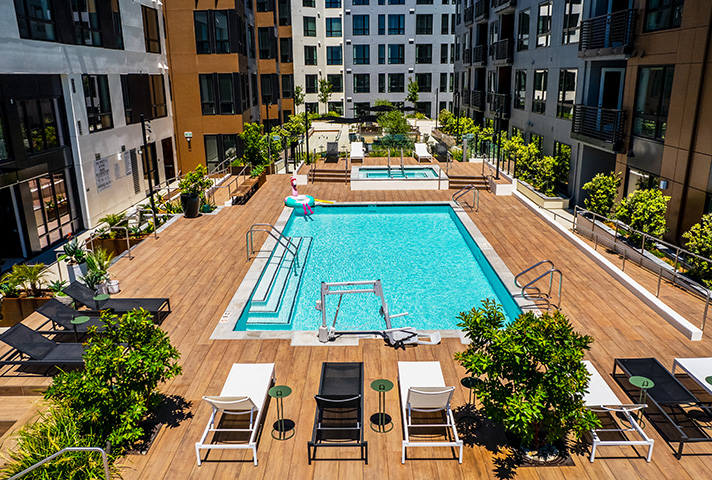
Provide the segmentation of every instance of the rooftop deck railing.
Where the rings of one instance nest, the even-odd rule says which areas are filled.
[[[463,63],[467,65],[471,64],[472,63],[472,59],[473,49],[469,48],[471,49],[464,49],[463,54]]]
[[[501,112],[503,118],[508,118],[511,112],[511,95],[507,94],[488,93],[489,110],[493,113]]]
[[[584,56],[592,54],[602,54],[606,55],[623,53],[632,46],[636,22],[636,9],[629,9],[589,19],[582,22],[581,29],[581,36],[579,44],[579,55]]]
[[[492,7],[496,13],[504,13],[510,10],[514,10],[517,4],[516,0],[491,0]]]
[[[579,140],[601,146],[601,142],[608,145],[612,150],[617,151],[621,148],[624,134],[624,129],[625,111],[621,110],[609,109],[583,105],[574,105],[573,119],[572,124],[572,135],[576,135]],[[591,143],[591,139],[596,140]]]

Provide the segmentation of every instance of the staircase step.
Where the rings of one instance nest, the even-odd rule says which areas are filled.
[[[268,285],[263,291],[266,290],[266,294],[260,298],[254,295],[251,302],[250,313],[263,312],[273,313],[277,311],[283,293],[286,285],[294,274],[294,256],[289,252],[285,250],[282,261],[278,269],[274,272],[274,276],[271,281],[264,282]],[[295,243],[298,251],[303,240],[302,238],[296,239]]]
[[[277,243],[265,267],[252,297],[253,301],[262,302],[266,301],[279,271],[285,258],[285,254],[286,250],[281,243]]]

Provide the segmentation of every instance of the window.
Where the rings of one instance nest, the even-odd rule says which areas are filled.
[[[306,102],[305,105],[305,110],[309,113],[318,113],[318,102]]]
[[[557,117],[560,118],[571,119],[576,92],[576,85],[577,69],[561,69],[559,77],[559,88],[557,106]]]
[[[196,42],[196,51],[198,54],[229,53],[234,53],[231,47],[231,41],[229,17],[227,9],[220,11],[194,11],[194,23]]]
[[[341,0],[325,0],[325,7],[328,8],[341,8]]]
[[[294,79],[293,74],[282,74],[282,98],[292,98],[294,89]]]
[[[256,3],[256,11],[259,12],[273,12],[275,9],[274,0],[257,0]]]
[[[416,4],[432,5],[433,4],[433,0],[416,0]]]
[[[453,92],[454,76],[453,72],[452,74],[451,72],[449,75],[449,91],[452,92]]]
[[[386,81],[386,75],[383,73],[379,73],[378,78],[378,93],[385,93],[386,89],[385,87]]]
[[[448,74],[446,73],[440,73],[439,90],[441,92],[447,92],[447,82]]]
[[[417,102],[416,104],[416,108],[418,112],[423,113],[426,117],[431,118],[432,108],[432,106],[431,102]]]
[[[197,54],[208,54],[213,53],[211,49],[211,44],[209,34],[208,11],[194,11],[194,25],[196,41],[196,50]]]
[[[278,0],[279,26],[291,26],[291,5],[289,0]]]
[[[543,149],[542,151],[543,143],[544,139],[543,136],[533,133],[531,133],[530,139],[530,143],[532,143],[537,146],[539,153],[539,158],[543,157]]]
[[[388,74],[388,93],[403,93],[405,89],[405,75],[401,73],[399,74]]]
[[[283,112],[283,123],[285,123],[289,122],[292,112],[291,110],[284,109]]]
[[[454,44],[450,44],[450,63],[454,63],[455,59],[455,44],[453,43]]]
[[[355,115],[356,117],[360,117],[371,114],[370,113],[370,103],[368,102],[355,102],[354,105],[354,109]]]
[[[121,76],[122,92],[126,124],[132,124],[140,122],[140,115],[143,114],[146,120],[151,120],[156,118],[165,117],[167,113],[164,79],[163,75],[130,74]]]
[[[161,53],[160,42],[160,35],[157,10],[142,5],[143,24],[145,45],[146,52],[151,53]]]
[[[281,63],[289,63],[293,62],[292,49],[292,37],[288,38],[280,38],[280,59]]]
[[[252,25],[248,25],[247,29],[248,29],[247,41],[248,47],[249,58],[255,58],[256,54],[256,51],[254,39],[254,26]]]
[[[326,18],[326,37],[342,37],[342,23],[341,18]]]
[[[353,45],[353,65],[362,65],[370,63],[370,45]]]
[[[352,5],[356,6],[369,5],[369,0],[353,0]]]
[[[674,67],[649,67],[639,69],[638,84],[634,112],[633,134],[657,140],[665,140],[669,105],[674,73]]]
[[[229,115],[242,113],[246,106],[243,99],[244,92],[243,77],[238,74],[227,73],[199,74],[199,87],[201,99],[201,110],[203,115]]]
[[[521,51],[529,49],[529,40],[530,18],[530,10],[526,9],[519,12],[518,17],[518,26],[517,47],[517,51]]]
[[[551,21],[552,5],[550,1],[539,5],[538,8],[537,35],[537,40],[536,47],[550,47],[551,27]]]
[[[229,33],[230,31],[227,11],[214,11],[214,27],[215,49],[215,53],[221,54],[224,53],[231,53],[230,44],[230,37]]]
[[[579,39],[579,31],[582,14],[582,0],[565,0],[564,9],[564,18],[562,44],[578,43]]]
[[[448,44],[441,44],[441,54],[440,63],[444,64],[448,63]]]
[[[405,15],[388,15],[388,35],[403,35],[405,28]]]
[[[432,44],[417,44],[415,49],[416,57],[416,64],[432,64]]]
[[[385,52],[385,45],[381,44],[379,45],[378,46],[378,63],[380,64],[384,64],[386,63]]]
[[[343,106],[343,102],[341,101],[338,101],[334,102],[328,102],[328,111],[337,113],[339,116],[343,116],[344,112]]]
[[[15,7],[20,36],[22,38],[53,41],[56,40],[52,4],[52,0],[15,0]]]
[[[432,35],[433,31],[433,15],[429,14],[416,14],[416,34],[421,35]]]
[[[253,106],[255,106],[259,104],[258,86],[257,81],[258,83],[258,77],[256,73],[252,73],[251,76],[252,102]]]
[[[441,23],[441,34],[444,35],[448,35],[449,33],[449,15],[447,14],[442,14]]]
[[[354,15],[352,20],[353,32],[353,36],[369,35],[369,15]]]
[[[217,113],[215,92],[212,74],[199,74],[199,87],[201,100],[202,115],[214,115]]]
[[[432,73],[419,73],[415,75],[415,80],[417,83],[419,88],[419,92],[432,92]]]
[[[544,114],[546,110],[546,102],[548,79],[548,70],[535,70],[534,75],[534,94],[532,102],[532,112],[537,113]]]
[[[303,0],[302,3],[303,7],[315,7],[316,5],[316,0]]]
[[[342,46],[327,46],[327,65],[343,65],[342,50]]]
[[[220,102],[220,114],[224,115],[229,114],[236,114],[235,101],[235,96],[233,80],[233,75],[228,73],[229,74],[218,74],[218,83]]]
[[[571,146],[566,144],[555,141],[554,144],[554,157],[557,161],[559,168],[563,168],[565,171],[569,171],[569,168],[571,164]],[[565,178],[563,182],[566,186],[568,183],[568,178]]]
[[[116,39],[116,48],[120,49],[124,49],[123,38],[123,33],[122,29],[121,16],[118,1],[120,0],[111,0],[112,20],[115,35]]]
[[[405,45],[401,44],[388,44],[388,64],[404,64],[404,53]]]
[[[73,16],[76,42],[79,45],[102,46],[102,38],[99,23],[99,14],[96,2],[89,0],[72,0],[71,4]]]
[[[518,109],[525,109],[526,93],[526,78],[527,74],[526,70],[517,70],[515,73],[515,90],[513,106]]]
[[[385,25],[385,15],[379,15],[378,18],[378,34],[380,35],[384,35],[386,34]]]
[[[318,87],[318,76],[316,75],[310,74],[305,76],[305,93],[317,93]]]
[[[405,0],[388,0],[388,4],[391,5],[403,5],[405,4]]]
[[[327,74],[327,80],[332,86],[332,93],[343,93],[343,76],[339,74]]]
[[[219,134],[217,135],[204,135],[205,153],[206,162],[209,172],[213,170],[219,165],[225,162],[229,162],[243,155],[244,151],[243,143],[237,134]]]
[[[82,80],[88,119],[88,129],[90,133],[97,131],[109,129],[113,127],[113,123],[111,109],[111,103],[108,84],[108,77],[105,75],[83,75]]]
[[[262,97],[262,104],[267,105],[271,105],[276,104],[279,99],[279,80],[277,74],[261,74],[260,77]]]
[[[66,145],[58,113],[60,111],[59,98],[44,98],[46,99],[17,100],[16,104],[21,126],[23,142],[27,154],[33,154]]]
[[[370,93],[370,74],[354,74],[353,78],[354,82],[354,93]]]
[[[305,56],[304,63],[306,65],[317,65],[317,50],[316,46],[304,46],[304,58]]]
[[[644,31],[646,32],[680,27],[684,0],[647,0],[644,24]]]
[[[277,57],[276,34],[274,27],[270,26],[271,27],[258,27],[258,37],[259,59],[273,59]]]
[[[316,37],[316,17],[303,17],[304,36],[309,37]]]

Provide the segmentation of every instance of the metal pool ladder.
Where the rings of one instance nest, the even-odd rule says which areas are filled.
[[[537,299],[542,299],[546,301],[547,310],[553,306],[559,310],[561,303],[563,276],[562,272],[556,268],[552,261],[548,260],[542,260],[517,274],[514,281],[516,286],[521,288],[521,293],[523,298],[531,299],[536,304]],[[518,281],[521,276],[541,265],[545,265],[549,267],[548,269],[525,285],[523,285]],[[554,275],[558,275],[558,304],[552,303],[551,291],[552,291]],[[533,284],[546,277],[549,277],[549,287],[546,294]]]
[[[456,192],[452,197],[452,201],[458,205],[458,206],[462,207],[458,200],[471,191],[473,191],[473,200],[475,204],[474,207],[476,211],[479,211],[479,202],[480,192],[474,184],[469,184]],[[471,210],[474,206],[470,206]]]
[[[268,223],[254,223],[246,234],[247,260],[248,261],[252,258],[252,254],[256,252],[253,248],[253,233],[259,231],[266,232],[290,253],[294,256],[295,262],[295,268],[299,268],[298,263],[298,247],[292,242],[291,238],[284,235],[283,232],[278,229],[273,225]],[[259,228],[261,227],[270,227],[268,228]]]

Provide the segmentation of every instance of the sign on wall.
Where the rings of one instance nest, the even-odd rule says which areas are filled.
[[[123,151],[123,158],[125,173],[126,176],[132,175],[132,166],[131,162],[130,153],[129,151],[125,151],[124,153]]]
[[[108,158],[104,157],[95,160],[94,169],[95,167],[95,176],[97,188],[97,191],[100,192],[107,189],[111,187],[111,176],[109,166]]]

